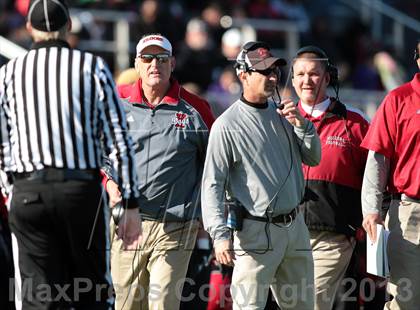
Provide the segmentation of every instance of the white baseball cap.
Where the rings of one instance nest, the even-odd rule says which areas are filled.
[[[140,55],[143,49],[149,46],[158,46],[164,49],[169,52],[169,55],[172,55],[172,46],[168,39],[161,35],[157,34],[153,34],[144,37],[139,41],[136,47],[136,56]]]

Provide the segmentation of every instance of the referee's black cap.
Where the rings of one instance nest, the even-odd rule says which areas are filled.
[[[28,12],[27,19],[31,24],[33,28],[41,31],[50,32],[56,31],[63,27],[67,23],[69,19],[69,12],[68,7],[65,1],[61,0],[31,0]]]

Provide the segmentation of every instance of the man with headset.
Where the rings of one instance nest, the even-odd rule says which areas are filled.
[[[384,224],[381,217],[382,193],[386,190],[392,194],[392,198],[386,221],[390,233],[387,248],[390,270],[389,291],[395,298],[385,305],[385,309],[418,309],[420,304],[420,228],[419,224],[420,220],[420,150],[419,146],[420,132],[420,73],[417,73],[411,81],[391,91],[385,98],[377,111],[370,128],[362,144],[369,152],[362,186],[363,226],[372,240],[376,240],[377,224]],[[420,70],[420,61],[419,57],[420,41],[416,45],[414,58]]]
[[[243,47],[236,60],[236,70],[243,87],[243,95],[215,121],[210,137],[204,170],[202,188],[203,217],[205,228],[209,233],[213,241],[216,258],[221,264],[234,265],[231,290],[234,305],[232,309],[263,309],[266,303],[269,288],[282,308],[313,309],[313,264],[309,241],[309,232],[297,207],[302,198],[304,190],[304,181],[301,167],[302,163],[313,166],[318,164],[321,156],[319,139],[312,123],[303,118],[294,104],[289,102],[279,108],[268,98],[273,97],[279,80],[280,67],[286,64],[285,60],[272,56],[268,44],[261,42],[249,42]],[[231,233],[226,223],[224,201],[225,191],[238,202],[236,217],[237,228],[232,242]],[[241,230],[240,216],[241,212],[244,218]]]
[[[362,220],[361,207],[361,187],[367,152],[360,145],[368,129],[369,124],[360,111],[344,105],[336,98],[330,98],[327,94],[327,87],[332,85],[338,92],[338,70],[330,63],[325,51],[315,46],[307,46],[298,50],[292,66],[292,84],[300,100],[298,106],[300,113],[314,124],[320,138],[322,147],[322,160],[318,166],[312,167],[304,164],[303,168],[306,185],[305,190],[305,196],[300,208],[310,231],[310,239],[314,257],[315,303],[315,309],[324,310],[332,309],[337,290],[352,256],[355,243],[354,237],[357,228],[361,227]]]

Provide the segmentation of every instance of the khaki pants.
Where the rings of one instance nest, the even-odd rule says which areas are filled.
[[[387,224],[390,231],[387,250],[390,267],[390,279],[388,287],[389,293],[394,296],[393,300],[385,305],[385,309],[390,309],[415,310],[420,309],[420,211],[420,203],[396,200],[392,200],[387,219]]]
[[[312,252],[309,241],[309,232],[300,213],[290,227],[283,227],[277,224],[267,224],[263,222],[245,219],[243,225],[243,230],[235,233],[234,246],[236,259],[232,279],[231,293],[233,300],[233,310],[239,310],[264,309],[267,299],[269,289],[271,289],[278,304],[284,309],[313,310],[314,304],[313,281],[313,263]]]
[[[195,244],[199,223],[196,219],[185,223],[181,222],[171,222],[163,223],[145,220],[142,224],[143,232],[143,241],[141,247],[136,251],[122,250],[122,241],[117,239],[116,234],[112,234],[111,265],[111,271],[116,297],[115,310],[156,310],[179,309],[182,290],[191,254]],[[115,232],[115,224],[110,230]]]
[[[310,233],[314,262],[315,297],[315,310],[328,310],[332,309],[337,290],[343,278],[351,258],[355,244],[354,238],[350,239],[344,235],[331,232],[321,231],[315,231],[311,230]]]

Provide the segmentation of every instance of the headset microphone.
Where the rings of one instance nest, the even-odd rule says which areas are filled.
[[[278,83],[277,83],[275,88],[277,96],[278,96],[278,102],[275,101],[273,96],[273,101],[275,102],[277,107],[279,110],[283,110],[284,108],[284,104],[280,102],[282,101],[281,98],[280,94],[278,89],[279,85],[278,86],[279,80]]]

